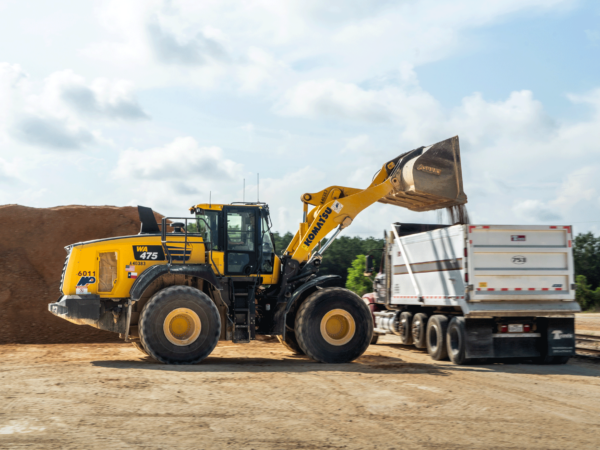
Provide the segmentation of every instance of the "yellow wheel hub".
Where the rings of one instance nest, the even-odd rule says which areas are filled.
[[[335,309],[328,312],[321,321],[320,330],[323,338],[330,344],[336,346],[340,346],[344,345],[350,341],[354,335],[356,330],[356,325],[354,319],[350,313],[342,309]]]
[[[177,308],[168,314],[164,321],[163,330],[167,339],[173,344],[179,346],[184,346],[189,345],[197,339],[201,331],[201,322],[199,317],[193,310],[186,308]]]

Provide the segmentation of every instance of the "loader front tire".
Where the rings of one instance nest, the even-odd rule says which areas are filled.
[[[318,290],[307,298],[300,307],[297,314],[295,327],[297,342],[306,355],[317,361],[325,363],[345,363],[350,362],[362,355],[370,344],[373,334],[373,322],[370,310],[361,298],[353,292],[343,288],[332,287]]]
[[[296,338],[295,332],[290,330],[286,330],[285,339],[282,338],[282,336],[277,336],[280,343],[287,349],[294,354],[299,355],[304,355],[304,353],[300,347]]]
[[[143,348],[147,351],[149,356],[163,363],[170,364],[195,364],[201,361],[209,355],[217,345],[221,330],[221,320],[215,304],[206,294],[197,289],[187,286],[178,285],[165,288],[157,292],[145,305],[140,316],[140,337]]]

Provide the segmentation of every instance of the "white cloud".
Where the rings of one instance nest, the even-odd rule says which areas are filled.
[[[114,179],[127,188],[136,201],[142,201],[146,204],[156,204],[158,210],[171,211],[173,203],[190,205],[199,203],[203,200],[207,201],[211,190],[213,202],[231,202],[231,193],[240,185],[243,177],[242,166],[227,158],[219,147],[201,147],[192,137],[181,137],[164,146],[145,150],[129,149],[121,152],[113,173]]]
[[[0,63],[0,134],[4,143],[14,141],[42,148],[51,148],[64,150],[79,149],[95,143],[106,143],[97,127],[99,121],[130,120],[148,119],[147,114],[143,111],[135,98],[131,84],[124,81],[111,82],[105,79],[96,79],[90,84],[86,84],[85,79],[68,70],[51,73],[43,82],[34,81],[17,64]]]

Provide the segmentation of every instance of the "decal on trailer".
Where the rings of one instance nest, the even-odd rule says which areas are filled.
[[[527,260],[525,256],[520,255],[516,255],[512,257],[512,262],[515,264],[523,264],[527,262]]]
[[[154,261],[164,261],[165,259],[164,251],[162,245],[148,245],[146,246],[137,245],[133,246],[134,258],[135,260]]]
[[[511,235],[511,241],[516,242],[522,241],[526,241],[526,236],[524,235]]]
[[[76,294],[88,294],[88,285],[97,283],[96,282],[96,277],[92,276],[82,276],[78,282],[76,286]]]

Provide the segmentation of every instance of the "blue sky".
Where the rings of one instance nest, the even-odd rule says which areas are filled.
[[[149,0],[74,2],[24,2],[0,0],[0,202],[42,207],[70,204],[148,205],[165,214],[181,215],[193,204],[206,202],[211,191],[213,202],[232,202],[242,198],[242,180],[246,178],[246,198],[255,198],[257,171],[261,177],[261,200],[270,203],[276,230],[294,232],[301,217],[300,195],[336,184],[364,188],[381,164],[402,152],[459,134],[461,142],[464,181],[470,215],[475,223],[522,224],[575,224],[575,231],[600,231],[600,3],[581,0],[458,0],[451,2],[432,0],[230,1]],[[415,213],[387,205],[375,205],[361,214],[345,234],[378,235],[393,221],[437,222],[436,212]]]

